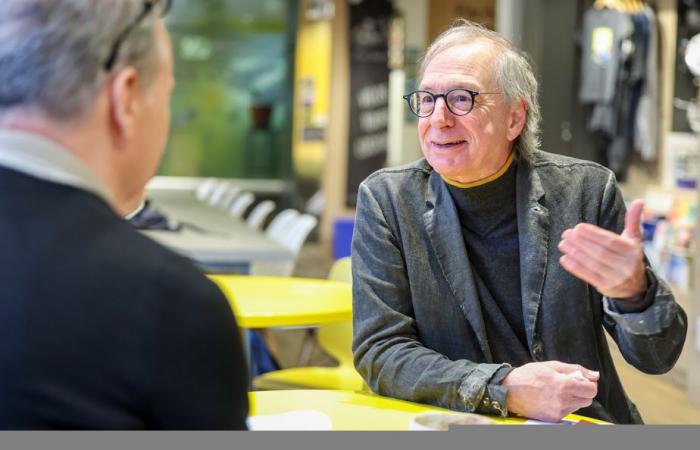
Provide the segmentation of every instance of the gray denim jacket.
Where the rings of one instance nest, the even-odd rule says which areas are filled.
[[[504,362],[493,360],[456,210],[445,183],[423,159],[404,167],[384,169],[368,177],[359,188],[356,221],[352,251],[354,326],[353,348],[356,367],[374,392],[384,395],[458,410],[506,414],[503,394],[500,403],[486,401],[494,386],[488,383]],[[627,361],[645,373],[658,374],[670,370],[680,354],[687,331],[687,316],[675,301],[669,287],[648,268],[653,302],[643,312],[622,314],[590,285],[572,276],[561,267],[557,245],[564,230],[586,221],[620,233],[624,227],[625,206],[612,172],[598,164],[537,151],[532,162],[518,161],[516,196],[520,252],[521,294],[528,345],[533,361],[559,360],[602,372],[594,405],[578,412],[618,423],[642,423],[635,406],[626,396],[612,362],[603,328],[613,337]]]

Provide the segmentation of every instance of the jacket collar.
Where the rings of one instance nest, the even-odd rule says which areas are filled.
[[[433,171],[429,178],[429,185],[426,197],[426,210],[423,216],[424,224],[438,260],[439,265],[454,297],[476,335],[482,351],[488,362],[493,362],[475,282],[473,276],[464,242],[461,228],[455,205],[449,193],[447,186],[438,173]]]
[[[545,193],[537,170],[529,163],[519,158],[516,182],[516,202],[520,259],[521,295],[528,345],[532,350],[538,313],[541,302],[548,263],[550,232],[550,214],[545,205]]]
[[[18,130],[0,129],[0,166],[9,169],[50,182],[71,186],[93,193],[111,204],[111,194],[102,181],[77,157],[55,142],[37,134]]]

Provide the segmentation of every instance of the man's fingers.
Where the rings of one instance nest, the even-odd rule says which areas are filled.
[[[574,378],[580,378],[581,375],[592,381],[597,381],[600,376],[599,372],[588,369],[578,364],[571,364],[555,360],[552,360],[541,363],[547,365],[556,371]]]
[[[644,201],[640,199],[636,199],[630,206],[625,216],[625,228],[621,236],[634,239],[641,241],[641,232],[640,228],[641,216],[644,206]]]
[[[571,364],[553,360],[543,362],[526,364],[513,370],[503,381],[503,385],[509,389],[508,406],[511,411],[529,417],[555,422],[567,415],[579,409],[590,405],[598,391],[597,380],[598,376],[596,372],[591,371],[577,364]]]
[[[638,242],[627,237],[624,237],[610,231],[594,225],[586,223],[580,223],[573,228],[564,232],[563,239],[573,238],[580,239],[586,242],[595,243],[608,249],[609,251],[624,255],[628,254]]]
[[[567,386],[570,396],[574,397],[587,398],[594,398],[597,394],[597,382],[588,380],[579,380],[569,377],[570,379]]]
[[[597,382],[600,378],[600,373],[597,371],[595,371],[583,368],[582,370],[584,375],[588,380]]]
[[[593,246],[581,246],[568,239],[559,244],[559,248],[569,261],[569,266],[562,264],[564,268],[574,275],[593,285],[600,290],[607,290],[622,285],[631,274],[630,267],[634,267],[635,263],[629,258],[624,258],[616,254],[612,254],[605,249]]]
[[[595,264],[589,261],[584,262],[578,257],[565,254],[560,259],[560,263],[562,267],[576,277],[590,284],[600,290],[602,287],[607,285],[608,281],[601,273],[605,273],[605,268],[599,265],[597,269],[593,268]]]
[[[558,248],[564,254],[575,256],[579,259],[593,259],[609,270],[613,271],[626,263],[626,260],[623,255],[611,251],[607,248],[595,242],[587,241],[569,235],[569,236],[560,242]]]

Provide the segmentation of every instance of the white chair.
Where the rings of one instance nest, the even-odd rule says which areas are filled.
[[[246,191],[242,193],[234,200],[229,209],[229,216],[237,218],[242,218],[244,213],[248,208],[255,200],[255,195],[251,192]]]
[[[230,182],[223,180],[218,180],[216,184],[212,189],[209,197],[204,199],[208,204],[214,206],[220,203],[226,193],[230,190],[232,186]]]
[[[246,222],[249,227],[254,230],[262,230],[263,224],[267,218],[274,210],[276,206],[275,202],[271,200],[265,200],[256,205],[251,212],[247,218]]]
[[[276,240],[275,236],[280,234],[291,224],[293,220],[300,215],[299,211],[292,209],[285,209],[276,216],[273,219],[266,229],[265,234],[269,237]]]
[[[293,257],[290,261],[283,262],[263,261],[255,262],[251,267],[251,273],[254,275],[262,275],[284,277],[292,276],[297,258],[301,248],[306,240],[309,234],[317,224],[316,217],[306,214],[300,214],[295,210],[284,210],[276,217],[265,232],[271,238],[290,251]],[[279,218],[279,222],[274,222]],[[285,213],[288,211],[294,212]]]
[[[217,184],[218,182],[216,178],[206,178],[198,184],[195,190],[195,195],[198,200],[203,201],[207,200],[211,194],[213,189]]]
[[[218,200],[214,205],[220,208],[227,211],[231,208],[234,202],[238,199],[242,192],[241,188],[230,184],[228,189]]]
[[[318,222],[317,217],[307,214],[302,214],[295,218],[290,228],[288,233],[283,233],[279,241],[283,245],[288,249],[293,252],[296,257],[311,231],[315,228]]]

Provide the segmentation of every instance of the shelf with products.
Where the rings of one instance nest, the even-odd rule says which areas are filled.
[[[645,196],[645,208],[642,218],[642,227],[645,252],[652,266],[666,281],[670,283],[674,291],[689,292],[693,290],[693,267],[695,259],[697,234],[696,225],[698,206],[698,191],[689,189],[677,189],[649,188]]]

